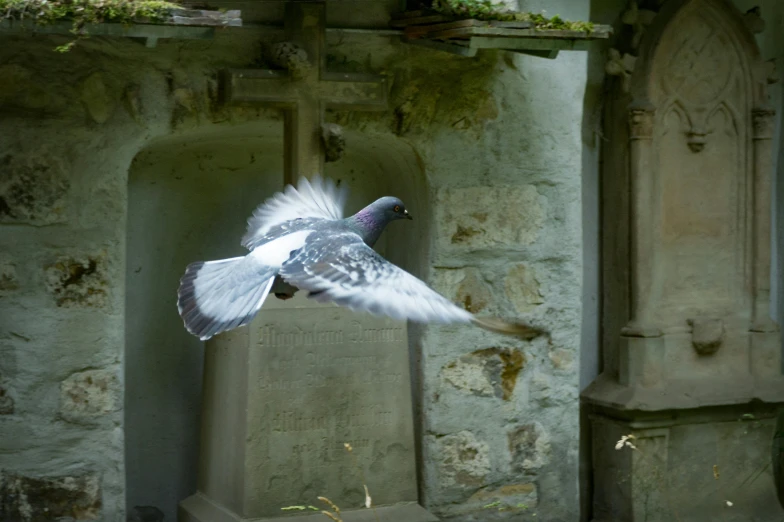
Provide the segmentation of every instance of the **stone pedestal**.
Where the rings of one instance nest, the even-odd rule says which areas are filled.
[[[781,367],[781,342],[778,327],[770,317],[770,187],[774,114],[767,104],[765,67],[751,33],[731,3],[719,0],[669,0],[637,27],[634,39],[617,45],[638,56],[629,82],[616,82],[605,116],[607,143],[603,188],[604,236],[603,373],[585,391],[582,398],[591,417],[593,452],[593,515],[595,522],[626,521],[779,520],[784,514],[776,496],[772,457],[777,412],[784,404],[784,380]]]
[[[328,507],[316,499],[325,496],[345,511],[357,510],[344,520],[376,520],[372,509],[364,509],[366,484],[374,506],[385,506],[376,514],[412,522],[437,520],[418,505],[407,333],[406,324],[351,311],[332,305],[320,305],[300,293],[286,302],[270,297],[257,317],[249,326],[219,335],[206,344],[199,492],[181,504],[180,521],[201,522],[267,520],[307,513],[323,518],[317,511],[283,510],[291,506]]]

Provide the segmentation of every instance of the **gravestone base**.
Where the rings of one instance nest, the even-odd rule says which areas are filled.
[[[314,511],[299,515],[288,515],[272,518],[244,518],[214,503],[202,494],[198,493],[180,503],[178,518],[179,522],[316,522],[328,520],[323,514]],[[341,510],[341,517],[344,522],[438,522],[437,518],[416,503],[402,503],[397,505],[387,506],[381,506],[374,509],[359,508],[361,509]]]
[[[686,410],[665,410],[653,412],[629,411],[594,406],[591,415],[595,490],[592,522],[637,521],[655,522],[720,520],[730,522],[782,520],[784,510],[778,500],[772,463],[774,442],[781,436],[776,433],[776,415],[783,404],[743,404]],[[628,441],[636,447],[623,446],[615,449],[622,436],[635,436]]]

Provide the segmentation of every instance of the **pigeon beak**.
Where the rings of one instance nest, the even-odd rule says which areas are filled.
[[[404,216],[409,220],[413,220],[412,216],[411,216],[407,210],[404,210]]]

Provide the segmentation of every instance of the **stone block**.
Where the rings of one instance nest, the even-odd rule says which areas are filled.
[[[508,520],[514,520],[513,516],[525,516],[538,505],[538,490],[535,483],[530,482],[508,484],[498,487],[491,487],[483,488],[475,493],[458,509],[448,509],[450,514],[464,512],[497,513],[504,516]]]
[[[0,374],[0,415],[9,415],[15,413],[15,402],[11,394],[9,384],[6,379],[4,379]]]
[[[475,351],[445,366],[441,371],[441,378],[444,383],[461,391],[480,396],[501,398],[507,401],[512,398],[520,371],[525,367],[526,359],[522,352],[516,349],[492,347]]]
[[[468,497],[467,493],[472,492],[486,485],[487,478],[491,471],[490,450],[488,443],[477,438],[474,433],[466,430],[457,433],[448,435],[439,438],[435,441],[434,456],[436,460],[438,477],[437,482],[442,490],[450,492],[452,497],[462,500]]]
[[[97,72],[88,76],[83,82],[81,86],[80,98],[88,115],[95,123],[102,124],[106,122],[112,115],[116,107],[117,103],[110,90],[107,86],[103,73]]]
[[[107,296],[109,289],[107,270],[107,257],[105,252],[93,254],[61,258],[54,264],[46,267],[45,272],[47,288],[59,307],[100,308],[107,306]]]
[[[515,471],[529,475],[533,475],[550,461],[551,449],[550,437],[539,422],[532,422],[517,427],[507,434],[510,454],[512,455],[512,466]]]
[[[540,291],[540,286],[539,282],[536,278],[534,269],[528,265],[522,264],[516,264],[511,267],[507,274],[504,282],[506,294],[509,299],[518,313],[526,313],[531,311],[540,304],[544,303],[544,299]]]
[[[489,186],[443,189],[436,196],[436,238],[441,247],[447,250],[473,250],[503,247],[522,247],[536,242],[545,220],[545,211],[542,201],[542,197],[533,184],[523,186]]]
[[[37,225],[45,225],[63,222],[65,218],[66,199],[70,186],[67,176],[67,172],[60,154],[40,150],[24,154],[7,154],[0,158],[0,223],[27,223]]]
[[[8,257],[0,255],[0,296],[8,294],[19,288],[19,282],[17,278],[16,265]]]
[[[100,520],[102,503],[100,478],[98,474],[92,473],[81,475],[46,477],[27,476],[13,472],[3,471],[0,475],[0,520],[18,522],[33,522],[63,519],[84,520]]]
[[[119,381],[115,369],[100,369],[98,370],[89,370],[73,374],[61,383],[60,390],[60,416],[67,421],[78,423],[93,421],[116,410],[121,407],[118,398]]]
[[[471,267],[455,269],[436,269],[435,274],[434,288],[455,303],[462,304],[465,309],[472,313],[477,313],[485,310],[492,305],[493,299],[490,287],[485,281],[478,269]]]
[[[775,430],[775,408],[764,406],[754,413],[743,414],[742,409],[727,407],[714,411],[710,420],[699,412],[683,414],[676,417],[667,412],[647,417],[643,424],[637,420],[621,421],[598,415],[592,415],[594,449],[592,458],[603,465],[594,467],[594,482],[603,486],[594,490],[594,520],[598,522],[621,520],[633,522],[639,521],[668,522],[675,520],[726,520],[730,521],[765,520],[780,520],[784,515],[784,510],[777,500],[771,463],[771,444]],[[619,443],[622,437],[630,435],[633,446]]]

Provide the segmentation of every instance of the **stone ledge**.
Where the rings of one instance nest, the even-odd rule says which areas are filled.
[[[762,380],[749,376],[731,381],[714,382],[708,381],[669,381],[659,386],[648,388],[623,386],[612,378],[602,374],[580,395],[584,402],[600,407],[623,412],[653,412],[671,410],[685,410],[703,407],[739,405],[757,402],[773,404],[784,403],[784,376]]]

